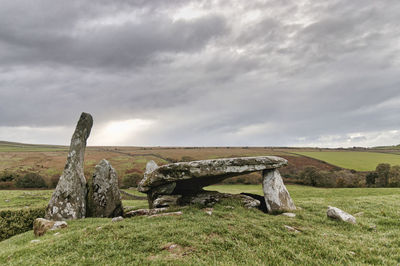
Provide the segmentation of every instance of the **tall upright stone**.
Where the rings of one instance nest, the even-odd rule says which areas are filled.
[[[263,190],[268,213],[277,213],[287,211],[291,211],[296,210],[296,208],[289,193],[286,188],[283,182],[281,175],[277,169],[270,170],[263,170]]]
[[[63,172],[46,210],[46,219],[57,220],[77,219],[86,217],[86,198],[87,194],[86,181],[84,174],[84,155],[86,147],[86,142],[90,134],[93,123],[93,119],[91,115],[87,113],[82,113],[78,122],[74,133],[72,137],[66,164]]]
[[[107,160],[102,159],[99,164],[95,166],[95,171],[92,178],[88,183],[88,192],[87,217],[117,217],[123,215],[123,210],[120,193],[119,191],[117,173],[111,165]]]

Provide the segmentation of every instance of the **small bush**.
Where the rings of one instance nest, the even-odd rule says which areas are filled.
[[[126,175],[123,177],[122,182],[122,188],[137,187],[138,184],[143,177],[144,176],[138,173],[131,173],[133,174]]]
[[[4,210],[0,211],[0,241],[1,241],[10,237],[27,231],[32,230],[34,220],[40,217],[44,217],[45,213],[45,207],[40,208],[36,208],[13,210]]]
[[[43,177],[36,173],[27,173],[26,175],[19,177],[16,178],[15,186],[19,188],[43,188],[47,187]]]
[[[12,181],[18,177],[18,174],[9,172],[8,171],[4,171],[4,172],[0,174],[0,182],[5,182]]]

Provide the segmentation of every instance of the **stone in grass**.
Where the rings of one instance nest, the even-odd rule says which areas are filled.
[[[299,233],[301,232],[297,229],[293,227],[286,225],[283,226],[290,232]]]
[[[291,213],[285,212],[287,213],[283,213],[280,215],[286,216],[292,218],[296,217],[296,214],[295,213]]]
[[[45,234],[48,230],[54,230],[62,228],[66,228],[68,226],[66,222],[64,221],[52,221],[45,219],[42,218],[38,218],[34,220],[33,228],[35,236],[41,236]]]
[[[330,206],[328,206],[327,215],[329,218],[338,220],[354,224],[356,224],[356,220],[355,217],[343,211],[338,208]]]
[[[113,219],[110,221],[114,222],[118,222],[123,220],[124,218],[122,216],[118,216],[118,217],[111,218]]]
[[[125,212],[125,217],[143,216],[153,215],[159,213],[163,212],[169,209],[167,208],[157,208],[155,209],[141,209],[130,211],[126,213]]]

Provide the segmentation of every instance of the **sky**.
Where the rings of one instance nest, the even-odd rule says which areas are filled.
[[[183,146],[295,146],[338,147],[396,145],[400,143],[400,0],[377,1],[373,0],[290,1],[282,0],[257,1],[237,0],[232,1],[216,0],[193,1],[189,0],[93,0],[89,1],[77,0],[62,1],[46,0],[8,0],[0,2],[0,140],[44,144],[68,144],[81,112],[89,112],[95,119],[88,145]]]

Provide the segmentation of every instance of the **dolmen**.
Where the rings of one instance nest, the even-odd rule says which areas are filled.
[[[180,206],[192,204],[198,204],[206,206],[211,206],[222,199],[227,198],[236,198],[241,200],[246,207],[253,208],[259,208],[262,203],[257,199],[248,195],[239,194],[235,195],[213,191],[207,191],[202,188],[210,185],[218,183],[225,179],[236,176],[258,171],[262,171],[263,179],[263,188],[265,204],[268,213],[278,213],[286,211],[294,211],[296,208],[283,182],[281,175],[277,169],[283,166],[287,165],[287,160],[276,156],[260,156],[258,157],[244,157],[217,159],[175,163],[159,166],[153,161],[147,163],[145,174],[138,187],[138,191],[146,193],[150,208],[162,208],[170,206]]]

